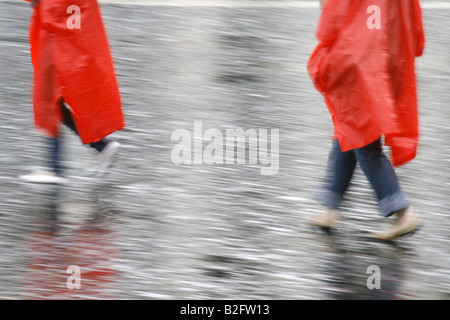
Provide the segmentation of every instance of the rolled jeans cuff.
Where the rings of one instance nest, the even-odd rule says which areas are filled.
[[[410,205],[410,203],[406,196],[404,192],[400,190],[401,191],[398,191],[392,195],[384,198],[378,202],[378,207],[381,213],[384,217],[388,217],[398,211],[408,208]]]
[[[378,208],[381,213],[384,217],[388,217],[398,211],[408,208],[410,205],[410,203],[406,196],[404,192],[400,190],[392,195],[384,198],[378,202]],[[337,210],[342,202],[344,195],[340,193],[325,189],[326,190],[322,190],[318,196],[318,202],[323,206],[330,209]]]
[[[323,206],[330,209],[337,210],[339,207],[343,199],[344,195],[340,193],[326,189],[324,189],[318,194],[317,199],[317,201]]]

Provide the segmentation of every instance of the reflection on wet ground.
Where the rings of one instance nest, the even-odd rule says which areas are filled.
[[[115,242],[115,237],[110,225],[114,223],[115,211],[97,194],[98,190],[94,190],[89,199],[77,199],[75,204],[61,195],[64,190],[52,186],[40,194],[42,203],[31,212],[33,218],[29,221],[34,227],[28,238],[30,257],[29,255],[28,270],[22,278],[23,284],[23,298],[30,299],[83,299],[98,298],[109,299],[118,298],[110,286],[117,278],[117,272],[113,267],[114,258],[118,256],[118,248]],[[79,268],[81,276],[79,282],[71,279],[73,268]],[[80,215],[86,217],[81,224],[78,219]],[[71,216],[77,216],[76,220],[71,220]],[[75,287],[76,282],[80,285]]]
[[[72,183],[59,187],[31,185],[17,180],[16,176],[43,164],[42,140],[33,128],[30,100],[31,70],[27,36],[29,9],[21,4],[0,2],[0,126],[2,136],[0,156],[0,297],[16,299],[116,299],[450,299],[448,192],[449,184],[448,112],[449,61],[443,48],[449,48],[441,29],[450,27],[450,10],[426,10],[425,15],[428,38],[426,55],[417,62],[420,85],[422,144],[416,161],[398,170],[403,187],[424,219],[424,226],[415,236],[390,243],[368,240],[367,233],[384,227],[389,223],[378,216],[372,192],[361,172],[357,173],[344,207],[340,228],[330,235],[305,226],[304,217],[317,211],[313,195],[323,175],[332,131],[329,116],[306,74],[305,63],[315,44],[314,32],[319,10],[313,8],[149,7],[122,5],[104,5],[102,9],[116,63],[128,127],[112,136],[124,146],[115,168],[105,179],[93,180],[88,175],[94,156],[67,131],[64,136],[67,171]],[[170,136],[177,129],[194,130],[195,121],[202,121],[204,130],[214,128],[224,132],[227,128],[280,129],[279,170],[275,176],[261,176],[259,164],[175,165],[170,158],[175,143]],[[381,289],[367,288],[369,266],[379,266]],[[69,289],[70,265],[81,268],[81,289]]]

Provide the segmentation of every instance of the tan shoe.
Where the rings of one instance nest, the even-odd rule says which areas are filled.
[[[308,224],[318,227],[323,228],[333,228],[336,226],[339,215],[338,211],[324,207],[322,207],[322,209],[320,213],[306,219]]]
[[[382,240],[393,240],[399,237],[412,233],[417,230],[420,226],[420,220],[416,211],[409,207],[409,208],[400,211],[396,213],[398,215],[398,219],[394,225],[394,226],[383,232],[371,234],[374,238]]]

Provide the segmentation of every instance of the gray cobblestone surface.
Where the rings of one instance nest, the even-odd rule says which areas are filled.
[[[305,226],[304,217],[318,211],[312,197],[323,175],[332,133],[331,121],[319,94],[314,90],[304,66],[316,42],[314,34],[319,12],[314,8],[179,7],[102,4],[102,10],[116,65],[128,127],[112,136],[124,145],[118,163],[103,181],[88,179],[88,172],[95,158],[70,132],[65,132],[65,155],[71,184],[58,188],[32,185],[19,181],[17,176],[43,164],[43,140],[33,126],[30,91],[32,74],[27,33],[31,9],[21,1],[0,3],[0,272],[0,297],[16,299],[37,298],[201,299],[336,299],[353,298],[450,299],[449,221],[450,153],[449,143],[450,59],[449,51],[450,9],[424,9],[427,44],[424,56],[418,60],[421,142],[417,159],[397,171],[403,187],[424,220],[423,228],[414,236],[391,243],[374,242],[365,238],[365,232],[377,230],[389,224],[377,212],[374,195],[363,175],[358,171],[342,211],[341,226],[336,234],[327,235]],[[176,165],[170,160],[174,144],[170,135],[177,129],[194,130],[194,121],[202,121],[204,128],[280,129],[279,172],[272,176],[261,176],[259,165]],[[82,290],[68,290],[66,270],[71,264],[82,267]],[[382,289],[370,291],[366,286],[369,265],[379,265],[382,277]]]

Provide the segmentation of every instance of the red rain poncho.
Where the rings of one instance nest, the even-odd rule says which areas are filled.
[[[343,152],[365,146],[383,136],[386,145],[390,147],[393,166],[402,165],[415,158],[419,135],[415,67],[415,58],[423,53],[424,37],[421,9],[418,0],[329,0],[324,7],[316,36],[320,42],[308,61],[308,71],[318,91],[322,93],[333,121],[335,134]]]
[[[35,121],[36,125],[50,136],[58,137],[58,126],[62,119],[59,101],[62,96],[70,108],[71,114],[81,140],[84,144],[98,141],[110,134],[124,127],[124,119],[121,107],[121,100],[110,50],[98,5],[96,0],[40,0],[34,8],[30,26],[30,35],[31,55],[35,73],[33,98]]]

